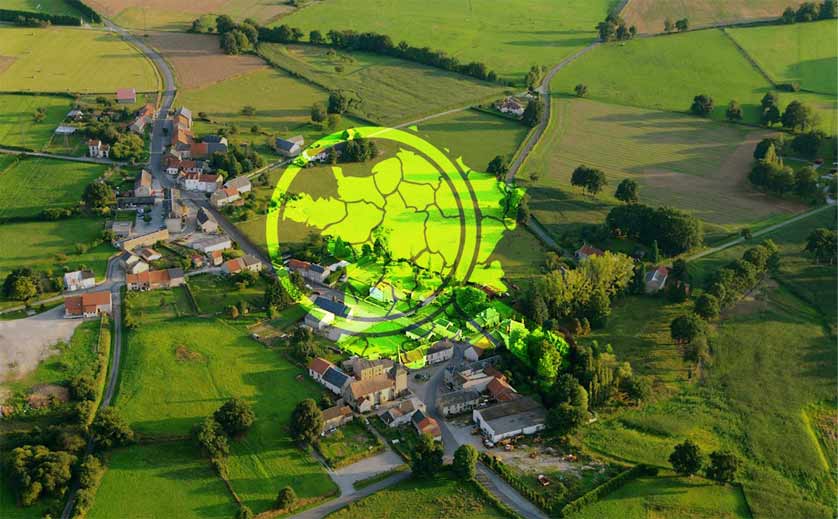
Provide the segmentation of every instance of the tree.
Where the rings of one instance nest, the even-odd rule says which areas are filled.
[[[753,234],[749,227],[743,227],[740,231],[740,235],[744,241],[752,240]]]
[[[493,174],[499,179],[504,177],[508,171],[509,167],[507,162],[501,155],[497,155],[487,164],[487,173]]]
[[[533,65],[528,72],[525,77],[525,83],[527,88],[530,92],[534,92],[540,83],[544,73],[544,68],[536,65]]]
[[[255,415],[250,405],[245,401],[239,398],[232,398],[223,404],[213,415],[214,418],[224,430],[229,437],[234,437],[244,433],[250,428],[255,419]]]
[[[607,183],[604,172],[596,168],[592,168],[587,166],[578,166],[571,175],[571,185],[582,187],[585,191],[594,196],[600,192]]]
[[[825,228],[817,228],[808,235],[804,251],[813,254],[817,263],[825,262],[823,263],[834,264],[836,261],[836,249],[838,249],[838,232]]]
[[[709,455],[710,462],[705,471],[707,477],[719,483],[723,484],[730,483],[734,481],[739,467],[740,461],[734,454],[728,451],[714,451]]]
[[[41,291],[39,280],[34,271],[27,267],[15,269],[6,276],[3,285],[3,292],[6,297],[16,300],[26,301],[36,296]]]
[[[674,24],[671,19],[667,17],[664,22],[664,29],[666,33],[671,33],[674,28]]]
[[[633,204],[639,202],[639,185],[634,179],[623,179],[618,185],[614,197],[627,204]]]
[[[115,202],[115,195],[110,185],[104,182],[96,181],[86,185],[82,198],[86,205],[90,208],[102,208]]]
[[[690,109],[693,114],[704,117],[705,117],[711,114],[714,108],[714,103],[712,97],[704,94],[700,94],[695,96]]]
[[[453,468],[456,474],[462,478],[467,479],[474,479],[476,475],[476,464],[479,456],[477,450],[472,446],[468,444],[464,444],[457,448],[454,454],[453,464]]]
[[[326,120],[328,115],[325,106],[321,103],[316,103],[312,105],[311,112],[311,120],[316,123],[321,123]]]
[[[769,127],[780,122],[781,120],[781,115],[778,106],[770,106],[763,111],[761,119],[763,124]]]
[[[581,83],[576,85],[574,89],[577,97],[584,97],[588,94],[588,89],[587,85]]]
[[[91,435],[97,445],[105,449],[115,447],[126,445],[134,440],[134,435],[133,431],[127,423],[121,417],[113,407],[107,407],[99,411],[92,424],[90,430]]]
[[[322,413],[314,400],[309,398],[299,402],[292,413],[290,428],[292,437],[295,441],[312,445],[317,442],[323,426],[323,418]]]
[[[254,515],[251,509],[246,505],[241,505],[236,515],[236,519],[253,519]]]
[[[255,115],[256,111],[255,109],[256,108],[251,105],[245,105],[241,110],[242,115],[251,116]]]
[[[60,451],[53,451],[42,445],[25,445],[12,450],[8,460],[5,473],[17,491],[22,506],[29,506],[34,503],[43,495],[61,496],[66,492],[72,475],[72,466],[76,461],[76,457],[66,452]]]
[[[413,473],[418,477],[430,477],[435,475],[443,466],[443,458],[444,450],[442,444],[434,440],[429,434],[425,433],[420,436],[416,445],[413,450],[410,462]]]
[[[317,30],[312,30],[309,34],[309,43],[316,45],[321,45],[325,43],[325,39],[321,32]]]
[[[289,510],[293,506],[297,499],[297,495],[291,486],[286,486],[280,490],[277,496],[275,503],[275,508],[279,510]]]
[[[537,126],[540,122],[544,112],[544,103],[540,98],[536,98],[529,101],[522,116],[522,122],[528,126],[533,127]]]
[[[551,389],[549,396],[553,404],[547,415],[547,427],[562,435],[570,434],[583,424],[587,418],[589,401],[588,394],[573,375],[563,374],[557,378],[555,383]]]
[[[765,159],[769,152],[774,154],[775,161],[778,155],[778,150],[782,150],[784,144],[782,139],[769,137],[760,141],[755,148],[753,155],[754,159],[759,160]]]
[[[142,137],[133,133],[127,133],[119,136],[116,141],[111,147],[110,155],[117,160],[123,160],[133,162],[137,162],[141,160],[145,151],[145,145]]]
[[[197,442],[212,458],[226,457],[229,453],[229,443],[225,432],[219,423],[210,415],[195,429],[194,435]]]
[[[716,319],[720,313],[720,303],[717,297],[712,294],[704,293],[695,300],[695,313],[706,320]]]
[[[673,451],[669,457],[669,461],[675,471],[680,474],[690,476],[697,473],[701,468],[703,460],[699,446],[691,440],[687,439],[682,443],[675,446]]]
[[[289,306],[294,302],[292,297],[289,293],[284,284],[278,279],[271,278],[266,285],[264,297],[266,307],[270,308],[274,308],[278,310],[283,310]]]
[[[344,93],[340,91],[333,91],[329,93],[328,104],[328,113],[342,114],[350,108],[351,102],[350,98]]]
[[[702,336],[706,334],[706,324],[699,317],[694,314],[678,316],[670,323],[670,331],[672,339],[677,343],[689,343],[697,337]]]
[[[795,22],[795,11],[793,7],[788,7],[784,10],[780,19],[781,23],[787,24],[791,24]]]
[[[653,263],[657,263],[660,259],[660,253],[659,246],[657,240],[653,240],[649,253],[649,261]]]
[[[467,315],[473,316],[478,314],[484,310],[488,305],[488,299],[485,292],[473,287],[461,287],[454,290],[454,300],[458,308]]]
[[[741,107],[736,100],[731,100],[728,105],[726,111],[726,118],[730,121],[740,121],[743,117],[743,112]]]
[[[795,136],[791,143],[792,149],[800,155],[808,157],[814,157],[819,150],[823,142],[828,138],[825,133],[819,130],[813,130]]]
[[[97,391],[97,387],[96,383],[92,377],[88,375],[82,374],[71,379],[70,384],[70,391],[71,395],[75,400],[82,401],[92,401],[96,399]]]
[[[684,19],[680,19],[675,22],[675,26],[678,32],[684,32],[688,30],[689,28],[689,23],[688,18],[682,18]]]
[[[647,377],[632,376],[625,379],[621,385],[621,388],[625,393],[628,398],[640,403],[648,399],[651,394],[651,384]]]
[[[794,99],[786,108],[782,115],[781,120],[783,127],[794,131],[798,129],[803,130],[813,125],[814,120],[811,108]]]
[[[216,18],[216,29],[219,34],[226,33],[233,30],[236,26],[236,24],[230,16],[226,15],[221,15]]]

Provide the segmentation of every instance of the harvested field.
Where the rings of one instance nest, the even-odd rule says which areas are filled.
[[[51,401],[55,400],[64,403],[69,401],[69,390],[67,387],[55,384],[41,384],[32,388],[31,392],[27,398],[28,404],[34,408],[41,408],[49,406]]]
[[[150,34],[148,40],[170,63],[174,67],[178,86],[185,89],[199,88],[266,67],[264,61],[254,55],[244,55],[234,56],[224,54],[218,45],[218,36],[181,33],[158,32]]]
[[[668,18],[674,21],[686,17],[691,27],[699,27],[717,24],[779,17],[787,5],[797,5],[783,0],[630,0],[622,11],[622,15],[629,25],[635,25],[640,33],[664,33],[664,21]]]
[[[2,73],[8,68],[15,62],[16,58],[7,56],[0,56],[0,73]]]
[[[193,20],[200,17],[206,17],[210,22],[217,14],[227,14],[236,19],[252,18],[263,24],[272,21],[281,15],[292,11],[293,7],[282,1],[270,0],[208,0],[200,3],[188,0],[90,0],[90,5],[98,11],[114,19],[115,22],[124,27],[141,29],[146,28],[155,30],[181,31],[188,28]]]

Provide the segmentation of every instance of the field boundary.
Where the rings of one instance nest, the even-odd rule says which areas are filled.
[[[778,85],[745,49],[740,45],[738,41],[730,35],[725,27],[718,28],[730,43],[731,42],[740,53],[763,78],[771,84],[774,89],[778,89]]]

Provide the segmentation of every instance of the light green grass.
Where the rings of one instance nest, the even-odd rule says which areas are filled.
[[[384,490],[377,492],[327,516],[331,519],[345,519],[361,517],[386,517],[392,519],[409,519],[419,517],[442,517],[454,519],[501,518],[507,516],[491,504],[474,490],[469,483],[463,481],[448,472],[442,472],[433,478],[421,479],[412,478]]]
[[[72,207],[80,203],[85,187],[103,174],[106,167],[94,164],[37,158],[27,158],[13,163],[0,172],[0,217],[5,218],[23,217],[28,218],[37,217],[44,209]]]
[[[133,47],[111,32],[88,29],[59,28],[39,29],[2,27],[0,31],[0,55],[15,59],[12,63],[0,73],[0,91],[67,92],[102,93],[113,95],[118,88],[134,87],[139,91],[157,90],[158,85],[157,75],[151,64]]]
[[[477,100],[499,95],[502,90],[498,85],[471,79],[467,77],[391,57],[362,53],[335,52],[323,47],[303,45],[295,46],[286,46],[274,44],[262,44],[259,52],[273,63],[302,76],[330,90],[342,90],[351,92],[360,99],[360,104],[352,110],[364,118],[383,125],[403,123],[420,116],[466,105]]]
[[[288,422],[292,410],[298,401],[308,397],[316,398],[321,389],[307,379],[295,379],[304,372],[249,337],[246,328],[227,324],[220,320],[187,318],[175,319],[169,305],[161,308],[157,302],[163,295],[158,291],[138,295],[137,304],[144,307],[140,328],[126,335],[123,364],[116,405],[136,431],[145,435],[186,435],[192,427],[231,397],[242,397],[252,404],[257,418],[252,428],[242,439],[232,442],[228,466],[233,487],[243,500],[257,512],[265,511],[274,500],[278,488],[290,484],[302,498],[314,498],[331,492],[334,486],[318,463],[307,454],[297,449],[288,434]],[[189,360],[178,360],[177,348],[190,353]]]
[[[81,16],[81,13],[68,2],[64,0],[4,0],[2,7],[4,9],[33,12],[74,16]]]
[[[733,486],[720,486],[700,478],[688,478],[668,476],[659,477],[643,477],[630,482],[579,512],[568,517],[575,519],[639,519],[673,517],[688,519],[751,518],[751,514],[745,499],[740,489]]]
[[[213,471],[208,461],[192,442],[180,442],[132,446],[112,451],[107,462],[107,470],[96,495],[94,506],[88,515],[89,519],[107,519],[115,517],[151,518],[156,517],[201,518],[233,518],[238,508],[222,482]]]
[[[217,15],[226,14],[237,20],[251,18],[262,24],[267,24],[282,15],[293,10],[293,7],[284,2],[243,0],[228,0],[224,2],[214,2],[210,5],[191,2],[187,0],[175,0],[171,2],[148,5],[142,0],[136,0],[125,2],[120,0],[116,3],[120,11],[113,16],[114,22],[121,26],[136,29],[175,31],[184,31],[188,29],[195,18],[202,18],[206,26],[214,26]],[[113,9],[111,0],[98,0],[98,2],[110,8],[105,11],[109,14]]]
[[[55,129],[64,119],[71,106],[71,99],[63,97],[46,96],[0,95],[0,146],[16,146],[29,148],[35,150],[42,150],[51,140]],[[33,116],[38,108],[46,108],[46,116],[41,122],[36,122]]]
[[[381,451],[384,445],[360,423],[360,419],[356,419],[324,437],[320,440],[317,449],[332,468],[351,464]]]
[[[788,25],[756,27],[752,28],[731,29],[727,32],[734,38],[775,82],[782,83],[798,82],[801,88],[833,96],[838,92],[838,85],[835,80],[838,75],[838,23],[835,19],[810,23],[800,23]]]
[[[251,286],[240,291],[229,277],[210,274],[190,277],[188,282],[192,293],[198,306],[199,314],[217,314],[225,312],[229,306],[236,305],[241,301],[245,301],[251,312],[261,311],[264,304],[264,298],[265,282],[260,278]]]
[[[594,26],[606,16],[611,3],[605,0],[584,1],[572,0],[558,3],[547,0],[536,0],[523,5],[512,0],[474,0],[470,2],[452,2],[445,0],[406,0],[395,3],[384,0],[357,2],[350,0],[335,0],[311,5],[283,19],[282,23],[300,27],[306,32],[316,28],[325,34],[330,30],[352,29],[358,31],[371,31],[389,35],[395,43],[404,40],[413,46],[441,49],[464,62],[481,61],[499,74],[501,78],[521,84],[531,65],[552,65],[595,40]]]
[[[711,118],[724,121],[726,105],[732,99],[738,100],[743,109],[745,122],[757,124],[760,118],[759,102],[763,95],[771,89],[771,85],[746,59],[729,38],[721,30],[711,29],[661,37],[637,39],[623,44],[602,45],[571,64],[558,75],[552,84],[554,93],[573,94],[575,85],[582,83],[587,85],[589,98],[625,105],[679,112],[688,112],[695,95],[704,94],[711,96],[716,103]],[[780,96],[782,110],[791,100],[798,99],[812,106],[821,116],[821,126],[828,131],[835,126],[835,100],[830,97],[804,93],[785,93]]]

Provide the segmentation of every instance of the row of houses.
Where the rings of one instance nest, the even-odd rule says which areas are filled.
[[[407,390],[407,370],[402,366],[388,359],[371,360],[355,357],[346,362],[344,367],[350,369],[353,376],[347,375],[345,371],[325,359],[317,357],[310,362],[308,368],[311,377],[335,394],[341,396],[345,402],[358,412],[368,412],[381,405],[392,401],[405,394]]]
[[[126,274],[126,284],[128,289],[134,291],[142,291],[173,288],[182,285],[185,281],[184,271],[180,268],[169,268],[171,269],[149,270],[135,274]]]
[[[64,318],[89,318],[98,316],[104,314],[110,314],[112,311],[112,299],[111,292],[106,289],[101,291],[84,293],[79,295],[65,296],[64,301],[65,312]]]

